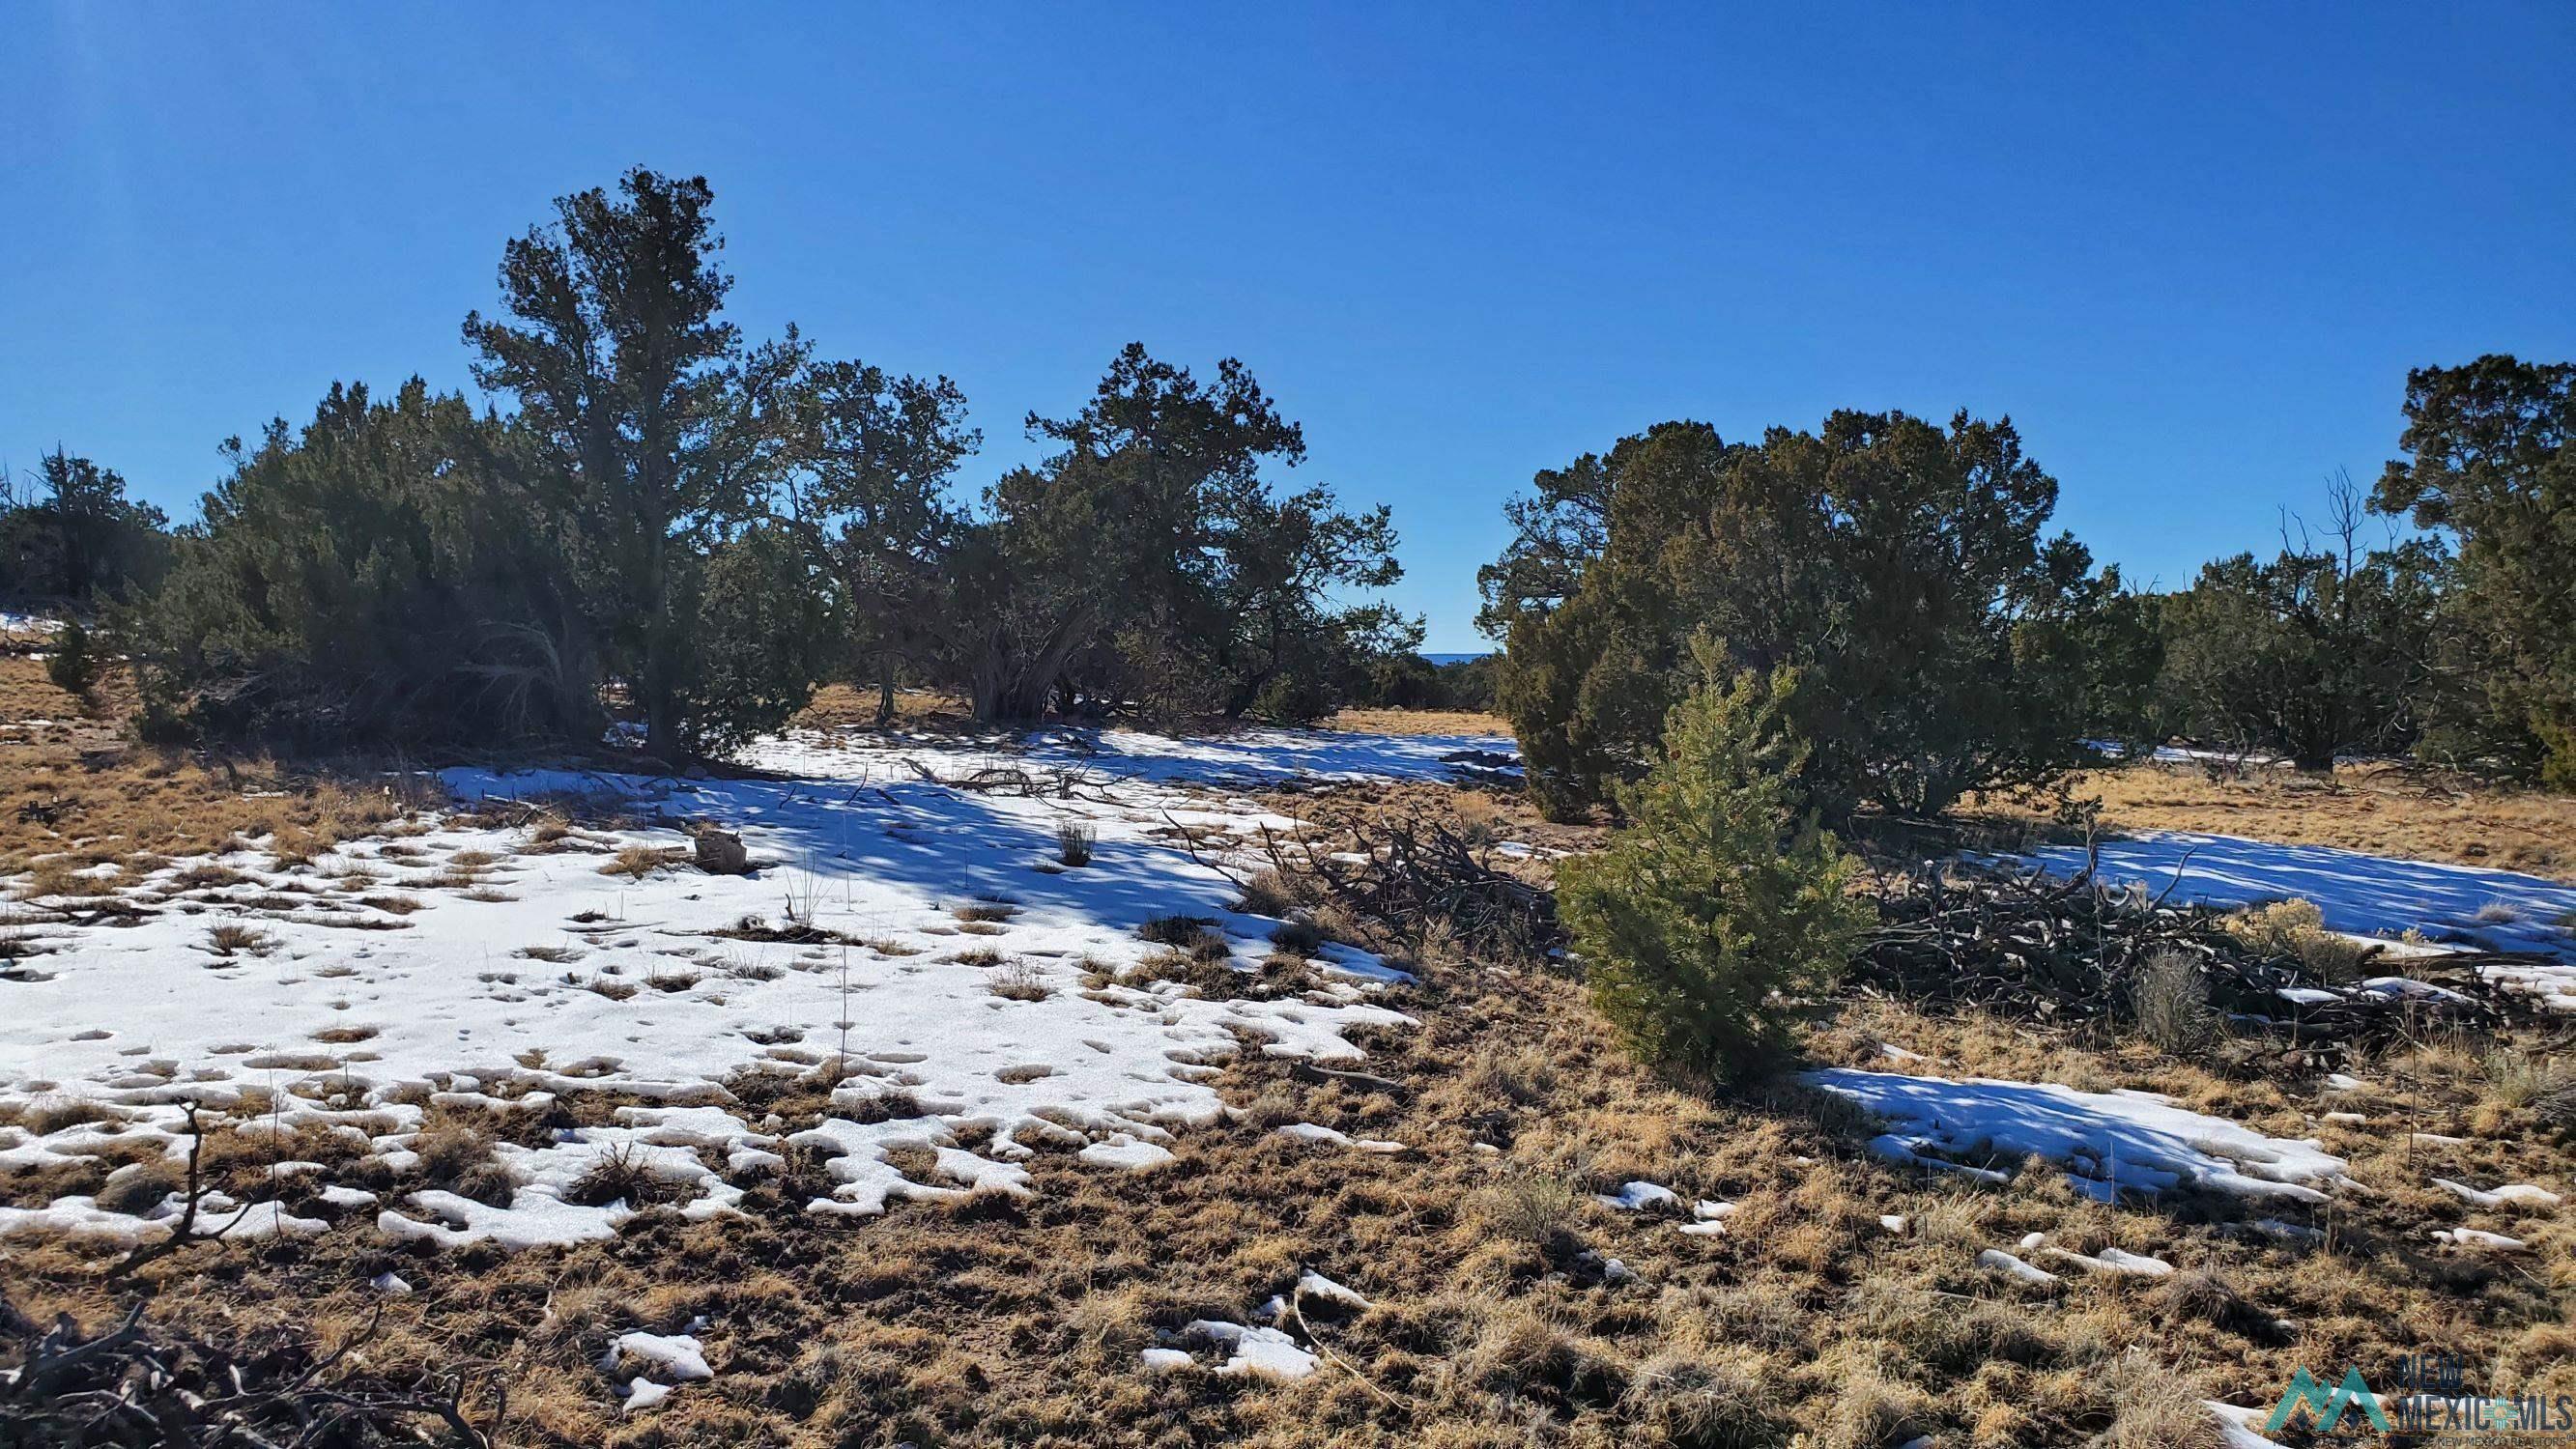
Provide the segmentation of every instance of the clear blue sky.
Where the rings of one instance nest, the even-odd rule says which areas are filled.
[[[1502,541],[1499,502],[1533,472],[1669,416],[1705,417],[1733,437],[1850,406],[2010,414],[2064,489],[2061,520],[2135,576],[2181,583],[2208,555],[2272,541],[2277,506],[2308,503],[2336,467],[2368,480],[2393,449],[2404,370],[2493,350],[2576,355],[2576,5],[1885,6],[1762,18],[1709,7],[1272,5],[808,7],[16,4],[0,24],[0,455],[21,469],[55,441],[100,459],[182,514],[219,473],[215,445],[280,413],[300,420],[335,377],[469,387],[458,322],[492,300],[501,240],[546,215],[549,199],[640,163],[712,179],[747,331],[799,321],[825,352],[959,379],[989,440],[971,481],[1030,455],[1020,415],[1072,408],[1124,341],[1197,365],[1239,354],[1308,431],[1311,476],[1395,509],[1410,570],[1399,599],[1430,618],[1430,650],[1475,649],[1473,571]]]

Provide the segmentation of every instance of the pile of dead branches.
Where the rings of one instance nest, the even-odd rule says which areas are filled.
[[[1472,959],[1534,963],[1551,957],[1563,944],[1552,893],[1495,867],[1487,854],[1464,835],[1435,821],[1357,818],[1330,835],[1285,835],[1263,828],[1261,842],[1271,868],[1284,880],[1338,908],[1356,921],[1411,951],[1420,952],[1437,937]]]
[[[906,757],[903,762],[921,781],[964,792],[1022,798],[1074,800],[1106,805],[1126,804],[1113,791],[1114,778],[1075,766],[1048,766],[1033,768],[1016,765],[986,765],[942,775],[917,759]]]
[[[421,1380],[397,1387],[358,1369],[381,1314],[345,1344],[320,1356],[292,1338],[230,1348],[145,1322],[139,1303],[116,1329],[87,1338],[67,1319],[40,1333],[7,1313],[14,1369],[0,1371],[0,1444],[266,1449],[363,1449],[392,1444],[445,1444],[483,1449],[490,1441],[467,1421],[461,1406],[461,1383]]]
[[[2514,1000],[2483,979],[2479,968],[2507,958],[2482,953],[2407,958],[2403,975],[2434,990],[2353,984],[2357,978],[2400,974],[2396,965],[2374,966],[2375,951],[2341,981],[2328,981],[2296,959],[2273,954],[2227,928],[2228,913],[2197,903],[2175,904],[2136,885],[2107,886],[2088,867],[2072,877],[1954,859],[1882,876],[1877,892],[1881,920],[1852,963],[1852,979],[1861,986],[1919,1002],[2067,1022],[2114,1016],[2128,1009],[2131,991],[2150,959],[2178,954],[2199,966],[2211,1003],[2241,1028],[2277,1029],[2294,1049],[2379,1042],[2429,1029],[2493,1030],[2518,1009]]]

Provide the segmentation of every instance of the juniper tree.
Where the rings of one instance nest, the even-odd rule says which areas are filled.
[[[302,744],[489,744],[500,738],[596,737],[599,681],[595,651],[540,500],[518,481],[528,471],[507,462],[508,430],[415,378],[384,400],[361,384],[333,385],[302,429],[275,420],[254,448],[228,442],[229,474],[203,501],[203,523],[184,535],[167,584],[128,620],[148,708],[158,720],[186,713],[196,726],[217,734],[276,733]]]
[[[2138,704],[2153,670],[2154,640],[2143,611],[2070,535],[2046,535],[2057,483],[2024,455],[2012,424],[1954,417],[1947,429],[1902,414],[1836,412],[1814,434],[1774,428],[1756,445],[1727,443],[1703,423],[1665,423],[1542,483],[1512,548],[1489,574],[1489,614],[1508,627],[1497,705],[1514,720],[1539,802],[1558,814],[1583,809],[1650,763],[1663,714],[1695,684],[1688,643],[1697,634],[1718,639],[1731,669],[1763,671],[1794,663],[1806,678],[1795,723],[1812,745],[1801,783],[1833,818],[1864,802],[1901,815],[1935,814],[1969,791],[2044,784],[2084,761],[2083,734]]]
[[[2408,376],[2401,444],[2408,457],[2389,463],[2373,495],[2372,506],[2457,538],[2458,591],[2452,616],[2460,627],[2458,664],[2477,680],[2485,705],[2479,725],[2490,752],[2506,763],[2527,763],[2555,787],[2576,789],[2576,457],[2567,446],[2576,429],[2576,363],[2531,364],[2507,355],[2487,355],[2461,367],[2417,369]]]
[[[2164,599],[2160,611],[2166,642],[2159,692],[2170,704],[2182,730],[2198,740],[2287,755],[2300,769],[2327,769],[2340,752],[2402,750],[2421,728],[2423,696],[2432,685],[2431,653],[2447,560],[2436,544],[2416,539],[2371,549],[2361,541],[2361,501],[2346,483],[2330,492],[2331,515],[2321,538],[2301,526],[2270,561],[2245,552],[2204,565],[2192,588]]]
[[[1275,494],[1264,469],[1301,462],[1305,442],[1239,361],[1224,359],[1210,383],[1131,344],[1118,355],[1084,408],[1066,419],[1028,418],[1030,435],[1058,446],[1040,465],[1010,472],[987,494],[987,518],[960,547],[961,571],[984,585],[967,593],[950,667],[968,679],[979,718],[1037,714],[1067,680],[1095,701],[1170,716],[1271,711],[1306,717],[1329,705],[1334,686],[1369,653],[1418,641],[1418,627],[1379,604],[1339,602],[1336,591],[1379,589],[1400,577],[1389,509],[1345,513],[1327,488]]]
[[[877,723],[890,722],[898,665],[933,663],[958,630],[956,576],[963,537],[974,525],[967,511],[948,497],[958,465],[980,444],[980,434],[965,424],[965,398],[949,378],[892,377],[880,368],[849,361],[817,364],[807,374],[795,405],[795,465],[788,488],[794,527],[829,572],[844,607],[849,653],[870,667],[879,690]]]

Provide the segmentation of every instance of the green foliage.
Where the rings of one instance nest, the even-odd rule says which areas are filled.
[[[621,178],[616,198],[597,188],[558,199],[556,222],[507,243],[499,277],[509,321],[471,314],[464,327],[480,385],[518,401],[512,432],[532,478],[553,494],[587,623],[646,724],[645,752],[668,761],[686,758],[694,741],[738,734],[728,721],[692,719],[690,711],[729,707],[714,688],[693,609],[710,553],[732,528],[761,516],[791,466],[806,350],[791,327],[782,341],[749,348],[720,311],[732,280],[714,261],[723,244],[712,228],[712,192],[703,179],[666,178],[639,167]]]
[[[2403,750],[2421,728],[2421,707],[2432,681],[2427,643],[2434,637],[2448,560],[2437,546],[2422,539],[2372,551],[2359,545],[2360,501],[2346,486],[2336,488],[2328,536],[2317,546],[2305,537],[2267,563],[2245,553],[2205,564],[2193,588],[2165,599],[2161,613],[2167,648],[2159,689],[2178,731],[2200,741],[2285,755],[2302,769],[2325,769],[2339,753]]]
[[[1494,654],[1436,664],[1416,652],[1402,651],[1377,656],[1361,666],[1348,691],[1348,703],[1372,707],[1437,710],[1486,711],[1493,709],[1499,659]]]
[[[1248,712],[1258,718],[1282,725],[1299,726],[1311,725],[1331,714],[1339,705],[1339,696],[1329,683],[1310,674],[1274,674],[1264,684]]]
[[[36,481],[42,492],[21,502],[10,480],[0,476],[0,599],[23,604],[55,604],[85,607],[127,597],[156,583],[168,564],[170,545],[167,516],[158,508],[127,499],[125,479],[85,458],[69,455],[59,448],[41,458]]]
[[[1649,763],[1663,716],[1693,685],[1689,640],[1703,634],[1719,640],[1732,670],[1798,665],[1807,680],[1794,723],[1813,746],[1800,782],[1818,806],[1838,818],[1863,801],[1906,816],[1936,813],[1970,791],[2044,784],[2085,761],[2085,733],[2128,728],[2155,670],[2156,642],[2148,613],[2068,535],[2043,536],[2057,484],[2022,454],[2012,425],[1955,417],[1947,430],[1902,414],[1834,413],[1815,434],[1773,428],[1758,445],[1726,443],[1706,424],[1669,422],[1537,480],[1535,495],[1514,505],[1515,537],[1484,575],[1486,622],[1507,638],[1496,705],[1515,722],[1539,803],[1558,814],[1583,810]]]
[[[928,669],[954,647],[958,631],[957,558],[972,521],[947,495],[959,464],[980,444],[980,434],[965,425],[965,398],[951,380],[890,376],[878,367],[839,361],[811,368],[795,401],[796,465],[789,477],[792,524],[835,584],[844,609],[848,657],[872,673],[880,689],[878,724],[890,722],[897,672]]]
[[[1856,865],[1801,805],[1791,781],[1807,755],[1788,725],[1805,684],[1793,668],[1725,677],[1721,652],[1707,646],[1698,651],[1710,681],[1672,710],[1660,764],[1619,794],[1628,820],[1599,854],[1566,862],[1559,875],[1559,906],[1585,967],[1592,999],[1642,1058],[1725,1081],[1757,1069],[1780,1050],[1797,998],[1831,983],[1873,916],[1867,903],[1845,894]]]
[[[979,719],[1037,715],[1051,703],[1126,708],[1174,720],[1212,711],[1238,717],[1264,704],[1310,719],[1362,659],[1418,644],[1421,626],[1378,603],[1337,603],[1338,592],[1384,588],[1401,577],[1389,509],[1344,513],[1326,487],[1280,495],[1263,476],[1269,462],[1294,467],[1305,455],[1302,431],[1284,418],[1241,363],[1226,358],[1208,384],[1131,344],[1115,358],[1088,405],[1068,419],[1029,418],[1030,433],[1060,446],[1043,464],[1006,474],[987,495],[989,517],[960,550],[965,574],[986,586],[960,589],[945,666],[966,684]]]
[[[2472,722],[2445,731],[2452,741],[2475,740],[2474,749],[2498,768],[2535,773],[2557,788],[2576,789],[2576,457],[2567,446],[2576,429],[2576,363],[2540,364],[2490,354],[2461,367],[2417,369],[2408,378],[2401,445],[2409,457],[2388,464],[2371,506],[2454,536],[2458,544],[2458,588],[2448,610],[2456,628],[2444,665],[2473,686],[2479,707]]]
[[[690,674],[679,708],[686,748],[691,755],[725,755],[782,726],[809,702],[826,663],[822,653],[839,628],[826,587],[811,571],[810,556],[787,529],[760,525],[715,548],[704,570],[692,653],[701,663]]]
[[[504,456],[508,435],[455,395],[434,395],[414,378],[389,402],[375,401],[363,384],[332,387],[300,433],[274,421],[255,450],[230,443],[231,475],[204,499],[204,524],[182,536],[174,570],[160,592],[128,621],[148,710],[213,734],[264,734],[297,744],[488,744],[517,739],[596,736],[598,717],[595,658],[539,499],[517,483]]]
[[[46,662],[46,676],[57,687],[73,695],[86,696],[97,681],[99,666],[91,645],[89,630],[77,619],[66,619],[53,638],[51,651]]]

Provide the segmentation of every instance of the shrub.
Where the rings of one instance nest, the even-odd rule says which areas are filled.
[[[1095,827],[1081,822],[1065,822],[1058,825],[1056,833],[1060,863],[1067,867],[1081,867],[1089,864],[1097,836]]]
[[[53,649],[46,663],[46,675],[54,685],[71,694],[85,697],[96,683],[99,664],[91,648],[88,631],[77,619],[66,619],[55,637]]]
[[[1789,781],[1806,752],[1784,727],[1781,704],[1798,686],[1794,670],[1715,681],[1715,652],[1703,650],[1712,681],[1672,711],[1662,760],[1640,784],[1619,791],[1629,821],[1596,856],[1569,862],[1560,873],[1560,909],[1586,968],[1592,999],[1641,1057],[1724,1080],[1743,1075],[1782,1045],[1793,995],[1822,986],[1838,972],[1869,919],[1870,906],[1845,894],[1856,865],[1797,799]]]
[[[1052,994],[1037,969],[1026,960],[1014,960],[1002,968],[987,984],[987,989],[995,996],[1011,1000],[1031,1002],[1044,1000]]]
[[[2342,981],[2354,975],[2370,948],[2351,938],[2324,929],[2321,909],[2307,900],[2294,898],[2247,909],[2227,921],[2229,931],[2254,949],[2299,962],[2325,980]]]
[[[2193,1056],[2205,1051],[2217,1036],[2220,1019],[2209,1003],[2207,986],[2196,963],[2186,954],[2168,951],[2149,957],[2132,989],[2132,1007],[2141,1032],[2162,1050],[2180,1056]]]

